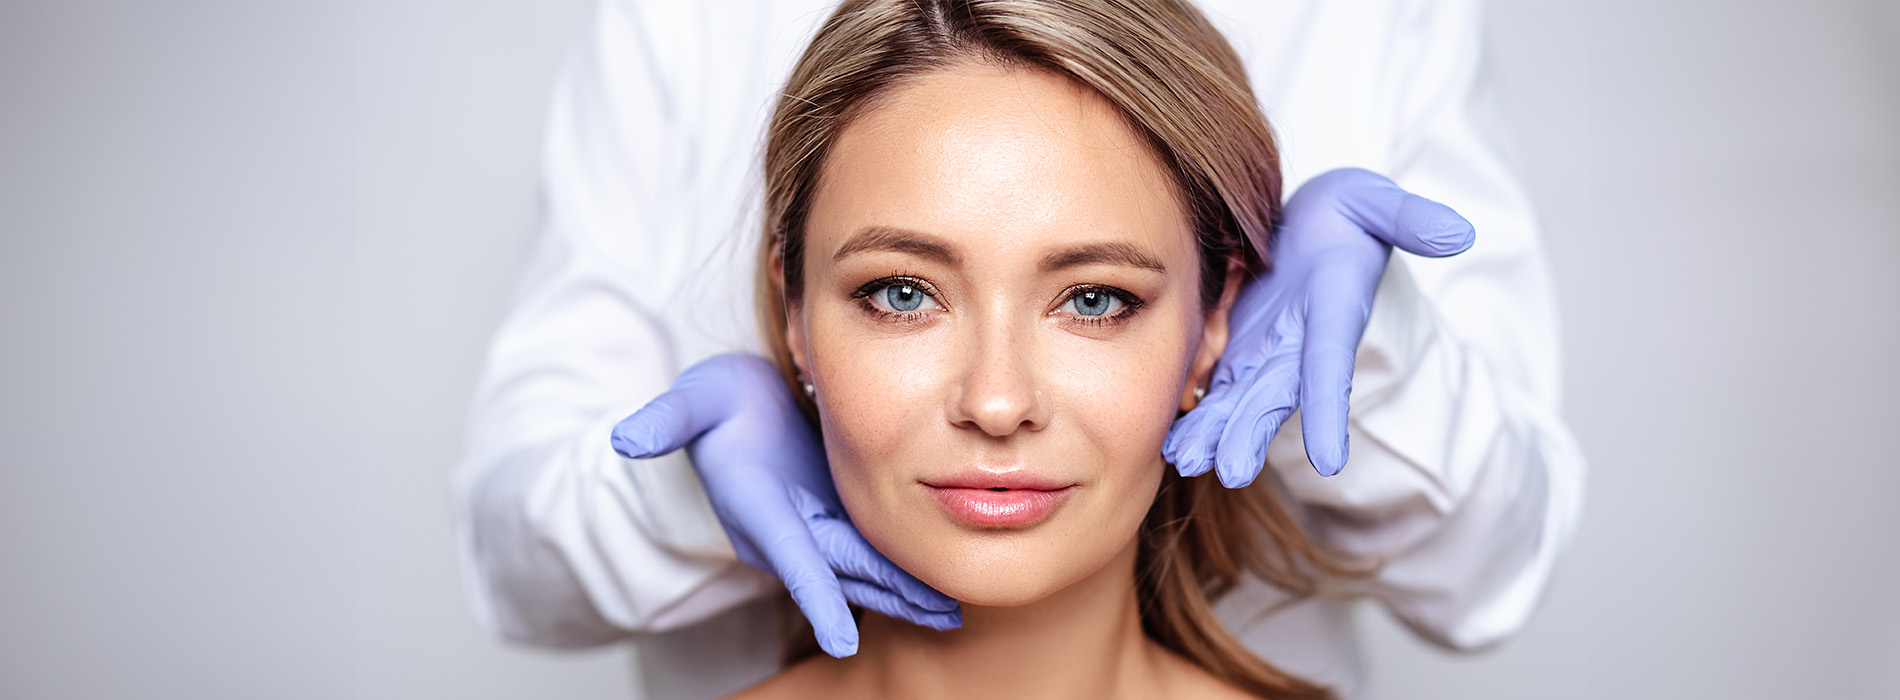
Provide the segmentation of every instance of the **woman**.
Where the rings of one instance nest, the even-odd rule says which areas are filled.
[[[1282,672],[1248,652],[1215,618],[1211,601],[1248,573],[1298,595],[1314,593],[1321,579],[1352,574],[1311,543],[1271,491],[1176,477],[1160,457],[1173,418],[1199,400],[1228,337],[1227,315],[1244,275],[1259,269],[1281,195],[1275,145],[1235,54],[1197,11],[1185,2],[935,2],[864,0],[841,6],[800,59],[767,134],[761,326],[776,364],[811,403],[843,505],[862,535],[891,561],[964,604],[961,630],[935,631],[867,613],[860,654],[843,660],[816,654],[751,691],[750,696],[977,697],[1329,697],[1327,690]]]
[[[556,87],[545,158],[546,210],[474,398],[455,498],[470,602],[483,628],[508,641],[546,647],[633,646],[642,698],[721,698],[783,666],[770,595],[792,590],[826,652],[845,657],[859,648],[857,626],[844,601],[931,626],[957,614],[863,542],[849,523],[801,509],[787,487],[795,483],[836,502],[830,470],[789,388],[767,361],[719,354],[763,351],[752,316],[755,267],[743,258],[759,236],[758,139],[797,57],[836,7],[836,0],[739,0],[716,3],[603,0]],[[1245,282],[1208,398],[1175,425],[1176,439],[1163,449],[1187,475],[1219,456],[1223,482],[1242,484],[1258,470],[1296,506],[1315,540],[1384,564],[1362,590],[1423,639],[1449,650],[1486,648],[1523,630],[1574,527],[1584,465],[1559,416],[1556,314],[1543,246],[1522,187],[1498,155],[1499,114],[1486,73],[1478,0],[1281,1],[1197,0],[1245,60],[1284,140],[1281,163],[1291,195],[1275,233],[1273,271]],[[1282,590],[1247,576],[1216,606],[1221,618],[1256,654],[1350,696],[1365,680],[1350,601],[1321,596],[1288,605]],[[1416,227],[1417,199],[1376,178],[1343,179],[1320,173],[1354,165],[1385,173],[1405,189],[1456,205],[1483,234],[1484,245],[1447,260],[1339,252]],[[1306,360],[1350,354],[1351,425],[1343,418],[1347,374],[1304,387],[1322,366]],[[1358,324],[1321,324],[1313,305],[1359,312]],[[1291,398],[1334,397],[1333,423],[1305,400],[1283,425]],[[1351,466],[1325,478],[1342,460],[1349,427]],[[1230,368],[1259,381],[1223,382]]]

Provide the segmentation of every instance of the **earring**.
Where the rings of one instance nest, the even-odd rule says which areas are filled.
[[[1195,386],[1191,393],[1193,398],[1191,403],[1184,400],[1178,415],[1186,415],[1186,413],[1197,408],[1206,396],[1207,390],[1205,386]]]
[[[809,399],[815,399],[815,386],[810,380],[805,378],[801,375],[801,381],[803,390]]]

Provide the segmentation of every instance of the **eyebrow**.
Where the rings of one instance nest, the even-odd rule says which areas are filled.
[[[876,225],[864,228],[846,242],[833,256],[834,263],[853,255],[866,252],[892,252],[909,254],[934,260],[947,265],[958,265],[962,259],[949,245],[930,235],[895,227]],[[1160,261],[1131,244],[1119,242],[1104,242],[1048,253],[1040,260],[1039,270],[1046,273],[1083,265],[1098,264],[1122,265],[1166,274],[1166,267]]]
[[[1167,269],[1163,263],[1130,244],[1118,242],[1092,244],[1048,254],[1041,261],[1040,269],[1045,273],[1076,266],[1091,264],[1114,264],[1139,268],[1165,274]]]
[[[947,245],[936,238],[916,232],[888,226],[871,226],[862,230],[846,242],[833,256],[834,263],[852,255],[864,252],[881,251],[905,253],[931,259],[949,265],[957,265],[961,257]]]

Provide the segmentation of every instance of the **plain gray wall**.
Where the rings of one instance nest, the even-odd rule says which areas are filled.
[[[26,2],[0,1],[0,698],[625,698],[633,674],[624,650],[561,655],[510,648],[483,636],[465,610],[454,554],[446,490],[473,379],[536,217],[537,153],[550,82],[563,53],[588,20],[587,2]],[[1494,66],[1516,134],[1518,168],[1539,203],[1564,310],[1568,416],[1593,465],[1584,525],[1538,616],[1519,638],[1490,653],[1455,658],[1423,647],[1375,611],[1364,615],[1376,698],[1900,698],[1900,546],[1900,463],[1891,450],[1900,384],[1900,275],[1900,2],[1497,1],[1490,3]]]

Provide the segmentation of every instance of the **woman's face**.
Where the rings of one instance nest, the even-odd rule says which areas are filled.
[[[1225,343],[1225,309],[1238,275],[1215,310],[1200,303],[1198,244],[1171,180],[1151,150],[1100,95],[1053,73],[969,63],[914,79],[844,129],[828,157],[806,226],[804,297],[791,310],[786,334],[796,363],[814,384],[826,449],[840,495],[859,531],[888,558],[944,593],[978,606],[1032,603],[1098,571],[1131,546],[1164,472],[1159,445],[1186,397],[1203,379]]]

